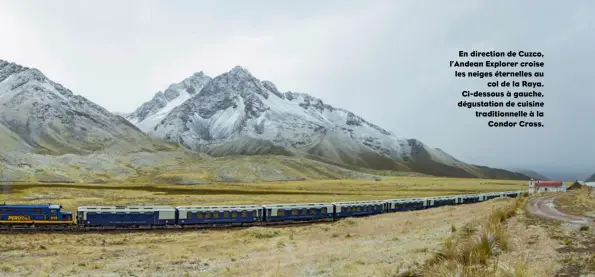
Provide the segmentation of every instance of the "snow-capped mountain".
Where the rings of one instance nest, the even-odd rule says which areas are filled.
[[[126,118],[145,132],[147,132],[155,127],[162,119],[166,117],[169,112],[200,91],[211,79],[202,72],[199,72],[194,74],[190,77],[177,84],[171,84],[164,92],[160,91],[155,94],[152,100],[146,102],[133,112],[127,115]]]
[[[44,153],[87,153],[95,150],[121,146],[126,143],[125,149],[135,149],[130,145],[138,147],[150,147],[152,140],[122,117],[114,115],[101,107],[81,96],[75,95],[69,90],[61,85],[50,80],[39,70],[0,60],[0,143],[2,152],[40,151]]]
[[[216,155],[241,154],[267,154],[306,155],[337,163],[380,169],[414,170],[420,172],[445,176],[485,176],[485,170],[458,160],[441,150],[429,147],[418,140],[401,138],[369,122],[349,111],[331,106],[316,98],[303,93],[287,92],[281,93],[271,81],[260,81],[243,68],[238,66],[212,80],[202,74],[194,93],[181,97],[185,86],[196,74],[179,84],[173,85],[168,88],[178,92],[174,98],[159,93],[128,117],[137,126],[154,136],[179,143],[190,149]]]

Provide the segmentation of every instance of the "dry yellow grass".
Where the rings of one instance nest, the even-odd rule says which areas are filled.
[[[66,210],[75,210],[77,206],[88,205],[113,204],[124,205],[137,204],[201,205],[288,203],[347,201],[356,200],[377,200],[408,197],[420,197],[514,190],[526,189],[526,182],[521,181],[420,177],[391,177],[381,181],[349,180],[316,180],[284,182],[193,185],[145,185],[138,183],[80,184],[53,185],[47,184],[21,184],[17,183],[8,185],[9,194],[0,199],[9,203],[20,202],[43,203],[52,202],[62,204]]]
[[[587,191],[582,190],[578,190],[570,193],[567,193],[557,198],[555,202],[557,206],[559,206],[560,210],[567,213],[580,216],[595,217],[595,190]]]
[[[452,229],[486,217],[494,207],[508,206],[512,199],[496,199],[484,203],[440,208],[411,212],[385,214],[372,217],[349,219],[333,223],[283,228],[268,228],[256,227],[243,229],[160,233],[151,232],[127,234],[108,233],[102,234],[54,234],[0,235],[0,258],[3,262],[0,268],[0,275],[9,277],[20,276],[69,276],[263,276],[395,276],[399,271],[422,263],[441,247],[442,238],[448,235]]]
[[[433,209],[422,211],[387,214],[365,218],[349,219],[333,223],[283,228],[256,228],[221,230],[175,232],[56,234],[0,234],[0,276],[255,276],[394,276],[401,270],[415,266],[431,257],[433,252],[439,250],[444,236],[468,223],[487,217],[494,207],[503,207],[512,201],[507,198],[477,204]],[[9,193],[2,199],[10,203],[58,203],[71,212],[81,205],[122,204],[217,205],[223,204],[321,202],[444,195],[525,189],[525,183],[520,181],[414,177],[392,177],[382,181],[340,180],[183,186],[162,185],[148,186],[136,183],[84,184],[52,185],[26,184],[10,185]]]
[[[550,238],[545,229],[534,225],[527,226],[523,219],[525,199],[521,197],[513,202],[503,206],[493,209],[490,215],[478,221],[471,221],[458,231],[452,227],[452,234],[446,238],[440,251],[421,268],[413,268],[411,275],[416,276],[436,276],[445,277],[449,276],[468,277],[494,277],[498,276],[513,277],[552,276],[556,271],[559,260],[556,254],[556,241]]]

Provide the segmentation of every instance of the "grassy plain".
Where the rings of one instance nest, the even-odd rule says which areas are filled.
[[[440,249],[443,238],[451,233],[452,229],[488,217],[494,208],[509,205],[511,199],[495,199],[484,203],[343,220],[338,222],[280,228],[259,227],[225,230],[123,233],[51,234],[47,233],[29,234],[0,234],[0,276],[243,276],[394,276],[429,259]],[[8,203],[59,203],[72,212],[80,205],[121,204],[215,205],[226,204],[320,202],[351,200],[371,200],[404,197],[431,196],[524,189],[525,183],[521,181],[419,177],[389,177],[382,181],[350,180],[333,180],[251,183],[225,183],[189,186],[160,184],[146,185],[139,182],[125,182],[102,184],[12,184],[5,187],[4,201]]]
[[[367,180],[316,180],[252,183],[224,183],[197,185],[180,185],[158,184],[147,185],[139,182],[116,182],[104,184],[44,184],[16,183],[5,185],[4,191],[9,194],[3,194],[0,200],[9,203],[45,203],[50,202],[62,204],[66,210],[74,211],[77,206],[92,205],[129,205],[133,204],[154,205],[223,205],[236,204],[297,203],[366,200],[378,200],[395,198],[437,196],[526,189],[525,181],[423,177],[388,177],[381,181]]]
[[[566,213],[574,215],[591,217],[595,218],[595,189],[589,190],[591,191],[579,190],[573,191],[570,193],[565,194],[559,197],[555,201],[556,205],[558,206],[560,210]]]

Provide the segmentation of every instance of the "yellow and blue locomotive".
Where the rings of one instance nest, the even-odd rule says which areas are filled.
[[[50,204],[43,205],[39,204],[24,204],[8,205],[4,204],[0,204],[0,224],[5,225],[69,225],[73,224],[73,217],[71,212],[61,212],[62,206],[58,205]]]

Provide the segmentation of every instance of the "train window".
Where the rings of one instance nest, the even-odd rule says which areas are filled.
[[[292,209],[291,212],[292,215],[298,215],[298,210],[296,209]]]
[[[356,210],[356,211],[360,212],[361,211],[361,207],[357,207]]]
[[[321,209],[321,213],[326,214],[327,213],[327,209],[328,208],[324,207]]]
[[[306,215],[307,213],[307,209],[302,209],[301,211],[301,215]]]
[[[192,212],[190,211],[188,212],[187,213],[187,218],[190,219],[192,218]]]
[[[205,218],[207,219],[211,218],[211,213],[210,212],[206,212],[205,214]]]
[[[213,217],[215,218],[219,218],[219,212],[213,212]]]
[[[232,217],[234,218],[238,216],[238,213],[235,211],[232,212]]]
[[[310,209],[310,213],[311,215],[315,215],[316,213],[316,209]]]
[[[201,212],[197,212],[197,217],[200,219],[204,218],[203,217],[203,213]]]
[[[277,211],[277,215],[280,216],[285,216],[285,211],[283,209],[280,209]]]
[[[257,211],[253,211],[252,213],[253,217],[257,217]]]
[[[229,218],[229,213],[230,212],[226,211],[223,213],[223,217],[225,218]]]
[[[243,217],[247,217],[247,212],[246,211],[242,211],[241,216]]]

